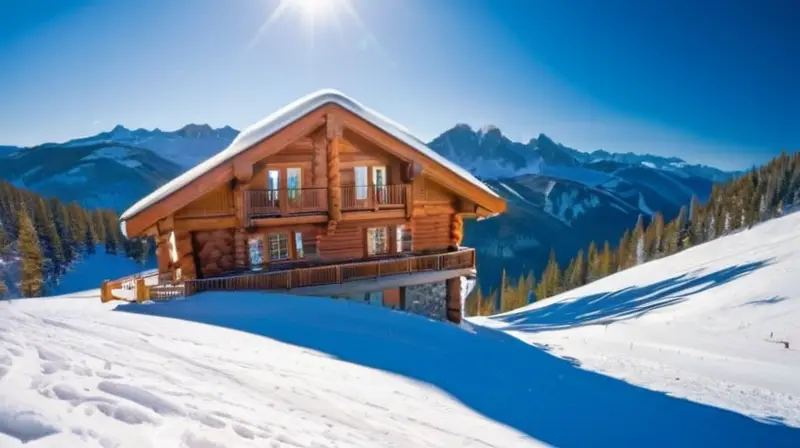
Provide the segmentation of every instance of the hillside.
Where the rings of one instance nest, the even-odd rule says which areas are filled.
[[[664,391],[671,395],[736,411],[762,420],[800,427],[800,325],[800,292],[796,280],[800,274],[800,214],[794,213],[692,248],[678,254],[628,269],[585,286],[506,314],[487,318],[472,318],[473,322],[495,328],[575,363],[585,369],[600,372],[649,389]]]
[[[580,368],[572,361],[559,358],[509,335],[481,326],[456,326],[365,304],[331,299],[248,293],[203,294],[187,299],[155,304],[100,304],[97,289],[51,298],[0,301],[0,447],[95,447],[274,447],[457,446],[462,447],[603,446],[793,446],[800,436],[800,430],[779,424],[766,424],[729,411],[672,397]],[[98,269],[103,257],[94,257],[75,276]]]

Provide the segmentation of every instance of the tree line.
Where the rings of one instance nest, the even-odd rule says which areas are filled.
[[[608,240],[600,244],[593,241],[585,250],[580,250],[563,269],[556,260],[556,253],[551,249],[548,263],[537,282],[532,271],[516,280],[508,278],[504,270],[500,287],[485,296],[477,284],[465,303],[467,315],[488,315],[505,312],[527,305],[532,301],[544,299],[581,286],[625,269],[679,252],[686,249],[783,214],[788,207],[800,205],[800,152],[789,154],[784,152],[759,169],[755,167],[745,174],[725,183],[714,185],[707,202],[703,204],[696,196],[692,196],[690,203],[682,208],[673,220],[666,222],[663,215],[656,211],[646,223],[644,216],[640,215],[634,228],[626,230],[614,247]]]
[[[87,209],[74,202],[67,204],[56,198],[46,198],[36,193],[16,187],[0,180],[0,269],[0,292],[0,298],[9,294],[9,279],[4,277],[9,273],[8,265],[19,262],[19,276],[16,286],[22,296],[27,297],[42,296],[46,291],[47,285],[56,282],[66,271],[70,264],[85,255],[95,253],[97,245],[102,244],[106,253],[121,254],[143,260],[147,255],[147,247],[140,241],[127,240],[123,235],[118,224],[118,216],[113,210]]]

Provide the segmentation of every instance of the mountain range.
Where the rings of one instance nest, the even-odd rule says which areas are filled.
[[[504,266],[513,276],[531,269],[541,273],[551,248],[555,250],[559,259],[565,262],[592,240],[616,242],[624,231],[633,226],[641,213],[647,219],[655,211],[660,211],[669,219],[677,214],[681,206],[688,205],[693,194],[706,201],[714,183],[727,180],[740,173],[723,171],[709,166],[690,164],[680,158],[599,150],[583,152],[560,144],[543,134],[525,143],[509,140],[497,127],[489,126],[478,129],[460,123],[429,142],[431,148],[471,172],[508,200],[508,212],[493,219],[468,223],[464,244],[477,247],[482,278],[498,279]],[[238,131],[228,126],[216,129],[206,125],[190,124],[174,131],[128,129],[119,125],[107,132],[62,143],[49,143],[27,148],[0,145],[0,177],[17,186],[91,207],[105,207],[121,211],[152,190],[224,148],[236,137]]]

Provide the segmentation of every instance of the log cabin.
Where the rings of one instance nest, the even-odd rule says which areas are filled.
[[[218,289],[284,289],[296,294],[359,298],[460,323],[466,280],[475,278],[475,253],[461,246],[464,219],[485,219],[505,211],[505,201],[470,173],[437,154],[401,126],[339,92],[324,89],[297,100],[242,131],[230,146],[154,191],[124,212],[119,220],[126,237],[155,237],[160,284],[183,285],[187,294]]]

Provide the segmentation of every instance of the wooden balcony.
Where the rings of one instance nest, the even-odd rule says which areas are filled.
[[[302,189],[258,190],[246,190],[244,198],[247,219],[307,214],[328,213],[327,188],[304,188]]]
[[[245,217],[249,220],[263,218],[324,214],[328,213],[328,188],[304,188],[302,189],[256,190],[248,190],[244,192]],[[361,211],[405,208],[408,204],[410,185],[399,184],[382,186],[350,186],[340,187],[342,212]]]
[[[341,285],[361,281],[375,281],[398,276],[421,273],[454,270],[475,269],[475,249],[463,249],[455,252],[426,255],[411,255],[394,258],[370,261],[334,264],[316,267],[289,269],[281,271],[248,273],[218,278],[191,280],[185,282],[185,295],[207,291],[274,290],[291,290],[330,285]]]
[[[118,280],[102,282],[101,291],[101,298],[103,302],[114,300],[139,301],[164,300],[176,297],[188,296],[205,291],[289,290],[302,295],[305,288],[307,295],[313,295],[314,287],[353,284],[367,282],[379,289],[379,282],[406,277],[413,274],[433,273],[447,271],[474,270],[476,261],[474,249],[463,249],[458,251],[426,255],[408,255],[387,259],[335,264],[314,267],[290,269],[268,272],[250,272],[223,277],[194,280],[188,280],[182,283],[166,283],[158,277],[157,272],[142,276],[133,276]]]
[[[351,186],[341,187],[342,211],[367,210],[374,210],[392,208],[401,208],[405,206],[408,196],[409,185],[400,184],[398,185],[372,186]]]

